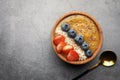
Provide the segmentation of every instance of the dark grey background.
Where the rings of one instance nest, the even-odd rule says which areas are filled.
[[[120,0],[0,0],[0,80],[71,80],[71,78],[80,73],[89,67],[97,62],[100,54],[91,62],[87,64],[78,66],[71,65],[64,62],[57,57],[54,52],[51,45],[50,34],[53,26],[57,19],[61,16],[71,11],[82,11],[86,12],[90,14],[97,19],[103,31],[104,37],[104,41],[102,49],[100,53],[105,50],[111,50],[115,51],[118,57],[116,65],[113,67],[106,68],[106,67],[101,66],[92,71],[80,79],[81,80],[120,80],[120,26]]]

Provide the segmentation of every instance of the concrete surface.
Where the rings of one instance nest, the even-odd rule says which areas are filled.
[[[79,74],[90,66],[94,64],[98,61],[100,53],[95,60],[89,63],[84,65],[76,66],[65,63],[58,58],[55,54],[51,46],[50,34],[53,26],[57,19],[61,16],[71,11],[82,11],[86,12],[90,14],[97,19],[102,28],[104,35],[104,43],[101,52],[105,50],[112,50],[116,52],[118,58],[117,61],[116,65],[113,67],[106,68],[106,67],[101,66],[90,72],[80,79],[81,80],[120,80],[120,0],[0,0],[0,80],[70,80],[75,76]]]

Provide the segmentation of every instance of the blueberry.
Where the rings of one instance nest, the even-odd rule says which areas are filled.
[[[81,48],[84,50],[88,50],[89,45],[85,42],[84,41],[81,45]]]
[[[65,23],[61,25],[61,29],[66,32],[70,30],[70,25],[66,23]]]
[[[71,38],[75,38],[76,36],[76,32],[73,30],[69,30],[68,32],[68,36]]]
[[[86,54],[87,57],[91,57],[92,55],[92,51],[91,50],[87,50],[85,54]]]
[[[84,40],[82,35],[77,35],[74,39],[77,44],[81,45],[82,44]]]

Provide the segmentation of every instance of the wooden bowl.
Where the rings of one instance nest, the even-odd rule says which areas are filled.
[[[103,34],[100,26],[95,18],[94,18],[90,15],[84,12],[71,12],[67,14],[66,14],[59,19],[58,20],[55,24],[51,33],[51,36],[52,46],[57,56],[64,61],[71,64],[78,65],[84,64],[89,62],[95,58],[98,54],[102,46],[103,40]],[[57,54],[56,47],[53,42],[53,39],[55,35],[55,33],[54,33],[57,26],[62,20],[72,15],[82,15],[87,17],[92,20],[97,27],[99,34],[100,38],[99,39],[99,44],[97,48],[94,52],[92,56],[91,57],[86,59],[87,60],[79,61],[69,61],[64,57],[60,54],[58,52]]]

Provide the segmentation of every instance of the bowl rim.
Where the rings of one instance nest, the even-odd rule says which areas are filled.
[[[51,38],[52,46],[57,56],[65,62],[70,63],[68,64],[79,65],[84,64],[89,62],[93,60],[98,54],[101,49],[103,42],[103,33],[101,28],[99,24],[96,19],[87,13],[85,12],[72,11],[72,12],[67,13],[58,19],[53,27],[51,34]],[[100,39],[98,47],[95,51],[93,55],[89,58],[85,59],[87,60],[79,61],[68,61],[65,57],[64,58],[61,54],[57,53],[56,48],[53,42],[54,34],[56,28],[59,23],[64,19],[72,15],[82,15],[87,17],[92,20],[97,27],[100,37],[99,41]]]

